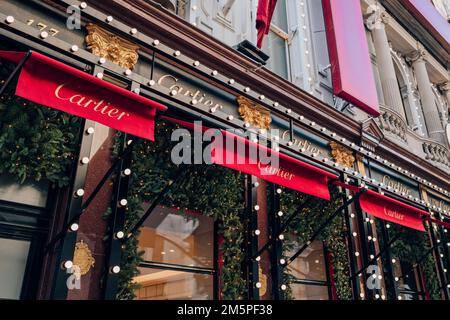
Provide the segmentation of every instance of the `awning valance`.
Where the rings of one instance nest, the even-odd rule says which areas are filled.
[[[412,206],[372,190],[368,190],[339,182],[336,182],[335,184],[355,192],[365,191],[359,196],[359,203],[363,211],[372,216],[413,229],[424,232],[425,230],[422,217],[428,217],[430,213]]]
[[[371,190],[368,190],[360,196],[359,201],[362,210],[368,214],[387,221],[420,231],[425,232],[422,217],[430,215],[424,211],[404,203]]]
[[[211,162],[219,165],[255,176],[267,181],[304,193],[324,199],[329,200],[330,196],[328,185],[329,181],[336,179],[337,175],[331,173],[274,150],[235,134],[230,131],[211,129],[216,132],[215,138],[211,144]],[[167,117],[161,118],[178,124],[191,129],[195,129],[192,123]],[[278,163],[264,163],[259,155],[267,155],[268,158],[278,159]],[[205,132],[210,128],[202,127],[201,130]]]
[[[163,105],[96,77],[58,61],[36,52],[20,52],[0,51],[0,57],[15,63],[24,63],[19,76],[15,94],[20,97],[42,105],[60,110],[76,116],[95,121],[117,130],[150,140],[154,140],[154,119],[157,110],[164,111],[168,108]]]

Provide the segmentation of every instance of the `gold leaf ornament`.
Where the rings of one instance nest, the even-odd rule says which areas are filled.
[[[89,247],[82,239],[81,241],[76,243],[73,262],[75,268],[75,265],[79,271],[80,275],[86,275],[94,265],[95,264],[95,260]]]

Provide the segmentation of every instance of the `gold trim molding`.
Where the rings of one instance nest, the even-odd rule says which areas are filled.
[[[237,99],[239,106],[238,110],[241,117],[244,121],[260,129],[270,129],[271,120],[270,111],[259,105],[254,103],[248,99],[240,95]]]
[[[88,245],[82,240],[81,241],[76,243],[73,261],[74,266],[78,267],[80,272],[80,275],[86,275],[94,265],[95,264],[95,260],[92,255],[92,253]]]
[[[351,150],[335,142],[330,142],[331,153],[334,160],[339,164],[345,167],[349,168],[353,168],[356,160]]]
[[[127,41],[112,33],[103,29],[95,24],[90,23],[86,26],[88,33],[85,39],[87,46],[91,53],[99,57],[101,57],[118,65],[124,68],[133,69],[139,58],[138,52],[139,46]]]

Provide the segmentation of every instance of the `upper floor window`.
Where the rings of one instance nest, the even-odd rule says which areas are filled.
[[[279,1],[275,10],[268,35],[264,40],[262,50],[270,56],[266,67],[280,76],[286,79],[290,79],[289,56],[289,38],[288,19],[286,1]]]

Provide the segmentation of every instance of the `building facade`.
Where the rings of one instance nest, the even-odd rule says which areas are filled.
[[[449,0],[430,1],[434,25],[407,0],[357,0],[362,17],[380,115],[376,118],[336,94],[326,10],[321,0],[279,0],[261,51],[254,47],[257,35],[255,24],[258,0],[115,0],[107,1],[45,0],[8,0],[0,3],[0,284],[0,299],[151,299],[444,300],[450,299],[450,150],[450,24]],[[202,120],[203,129],[214,128],[247,138],[246,146],[269,149],[279,155],[281,167],[264,175],[250,165],[205,165],[194,152],[198,130],[189,124]],[[136,133],[143,117],[151,133],[145,137]],[[118,105],[126,109],[124,126]],[[187,161],[173,162],[175,152]],[[81,115],[97,102],[89,116]],[[180,150],[179,143],[194,140]]]

